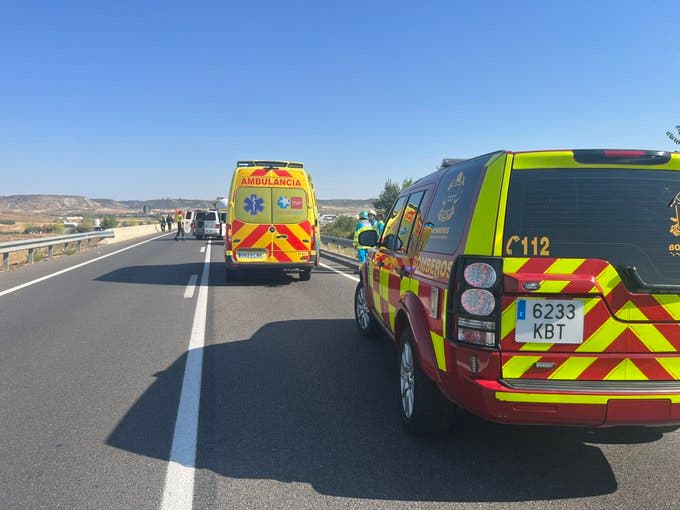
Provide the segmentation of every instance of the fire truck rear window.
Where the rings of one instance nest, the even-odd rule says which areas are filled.
[[[606,260],[616,266],[620,273],[628,266],[636,267],[641,278],[647,283],[680,285],[680,172],[638,169],[552,169],[548,170],[517,170],[512,173],[508,197],[503,250],[506,256],[585,258],[597,258]]]

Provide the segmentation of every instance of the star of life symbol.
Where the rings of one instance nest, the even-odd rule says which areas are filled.
[[[285,209],[289,207],[290,205],[290,200],[286,197],[284,196],[280,196],[277,202],[279,208]]]
[[[263,204],[264,200],[263,198],[259,197],[255,194],[251,194],[250,197],[246,197],[244,201],[245,210],[252,215],[256,215],[264,210]]]

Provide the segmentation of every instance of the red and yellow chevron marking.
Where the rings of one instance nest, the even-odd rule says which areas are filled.
[[[607,355],[574,356],[562,355],[543,355],[502,353],[502,372],[504,378],[513,379],[575,380],[592,381],[597,380],[626,381],[671,381],[680,379],[680,356],[645,356]],[[537,368],[535,363],[541,363],[543,367],[552,364],[552,369]]]
[[[232,250],[236,252],[240,249],[260,249],[267,250],[268,254],[267,259],[258,259],[252,262],[291,262],[310,261],[313,254],[311,250],[311,235],[312,229],[309,221],[305,221],[298,224],[283,225],[257,224],[250,224],[234,219],[232,226]],[[276,229],[273,233],[269,231],[272,226]],[[280,237],[282,235],[287,238]]]
[[[400,263],[392,257],[378,253],[368,262],[368,276],[371,281],[372,298],[376,311],[381,317],[383,322],[391,331],[395,332],[396,309],[408,291],[415,294],[422,304],[424,310],[428,310],[430,306],[431,292],[432,286],[411,277],[401,277],[388,268],[398,267]],[[446,289],[440,289],[438,307],[440,312],[437,318],[428,317],[430,337],[433,347],[438,367],[441,371],[446,371],[450,363],[447,359],[444,337],[444,321],[447,293]],[[379,267],[376,262],[382,259],[384,264],[383,269]],[[407,264],[412,264],[412,259],[406,259]]]
[[[309,221],[305,221],[298,224],[275,224],[276,231],[272,248],[272,255],[278,262],[295,262],[303,260],[311,260],[312,228]],[[278,237],[282,235],[286,238]]]
[[[580,344],[519,343],[515,341],[515,328],[518,296],[506,295],[502,300],[501,335],[501,348],[504,352],[503,377],[514,378],[606,380],[674,380],[680,378],[680,356],[654,356],[649,353],[680,353],[680,295],[661,295],[631,294],[625,287],[615,268],[605,261],[596,259],[514,258],[506,258],[503,263],[506,276],[506,292],[519,292],[524,281],[540,281],[540,289],[530,294],[537,296],[552,294],[581,299],[584,304],[584,341]],[[550,369],[535,368],[537,362],[546,363],[555,365]]]

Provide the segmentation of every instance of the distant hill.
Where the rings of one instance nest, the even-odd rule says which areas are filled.
[[[11,195],[9,196],[0,196],[0,213],[24,213],[58,215],[81,213],[106,214],[128,214],[142,211],[146,204],[152,210],[166,210],[200,208],[206,208],[211,206],[214,200],[164,199],[141,201],[119,201],[103,198],[92,199],[80,196],[62,195]]]
[[[0,211],[7,212],[23,212],[46,213],[63,213],[76,212],[95,211],[101,206],[93,200],[81,196],[59,195],[12,195],[10,196],[0,196]]]
[[[185,209],[208,208],[213,206],[214,200],[200,199],[165,198],[149,200],[128,200],[120,201],[104,198],[89,198],[80,196],[64,195],[39,195],[20,195],[0,196],[0,213],[22,213],[56,215],[62,215],[82,213],[103,214],[127,214],[141,212],[146,205],[153,211],[164,211],[178,209]],[[344,213],[352,215],[361,210],[366,210],[372,207],[372,199],[327,199],[318,201],[319,211],[323,213]]]

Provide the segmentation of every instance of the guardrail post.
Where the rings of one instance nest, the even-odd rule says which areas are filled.
[[[9,259],[10,253],[8,252],[4,253],[3,254],[3,266],[5,270],[8,270],[9,268]]]
[[[28,251],[28,263],[31,264],[34,262],[34,250],[33,248],[29,248]]]
[[[48,258],[52,258],[53,254],[53,249],[54,245],[49,245],[48,248],[47,254]]]
[[[65,242],[63,245],[63,254],[67,254],[68,249],[69,245],[69,242]]]
[[[82,249],[82,240],[78,240],[77,243],[77,249],[79,253]]]

